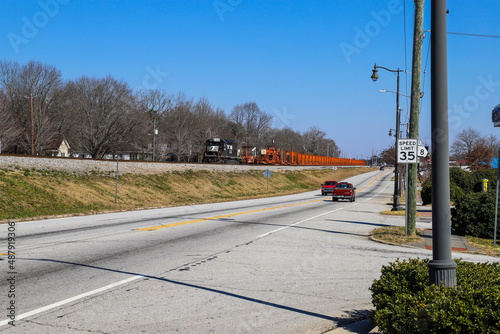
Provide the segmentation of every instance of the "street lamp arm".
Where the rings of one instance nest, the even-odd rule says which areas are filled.
[[[374,68],[375,69],[381,68],[394,73],[399,72],[403,72],[405,71],[398,68],[397,70],[392,70],[382,66],[377,66],[375,63]]]
[[[381,89],[383,90],[379,90],[379,92],[391,92],[389,93],[399,94],[401,96],[408,97],[406,98],[410,98],[412,97],[401,93],[394,92],[396,91]]]

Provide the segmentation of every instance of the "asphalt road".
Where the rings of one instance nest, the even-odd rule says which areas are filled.
[[[374,242],[367,239],[370,231],[380,226],[404,225],[404,218],[378,214],[388,208],[393,188],[392,171],[375,171],[348,179],[358,188],[356,202],[332,202],[330,197],[321,196],[320,191],[263,199],[27,222],[19,222],[14,225],[16,255],[13,270],[9,269],[8,257],[2,254],[0,264],[4,275],[0,285],[1,331],[16,333],[319,333],[365,317],[372,308],[369,286],[380,274],[381,267],[398,258],[402,259],[433,256],[429,250],[398,247]],[[492,257],[458,254],[467,261],[497,261]],[[0,241],[1,249],[6,249],[10,240],[6,239],[9,226],[4,223]],[[8,310],[13,300],[15,307],[15,326],[9,325]],[[430,227],[428,223],[419,223],[419,227]]]

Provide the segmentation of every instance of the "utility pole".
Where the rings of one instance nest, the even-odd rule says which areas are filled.
[[[31,112],[31,155],[34,156],[34,132],[33,115],[33,95],[31,92],[30,96]]]
[[[156,126],[156,112],[153,121],[153,148],[152,161],[156,161],[155,153],[156,151],[155,144],[156,140],[156,131],[157,133]]]
[[[421,82],[421,69],[422,45],[424,36],[423,31],[424,5],[424,0],[414,0],[415,6],[414,29],[412,64],[412,75],[411,98],[410,119],[409,138],[419,139],[419,125],[420,103],[421,94],[420,90]],[[407,164],[408,180],[408,190],[406,208],[408,220],[407,225],[408,235],[413,237],[416,233],[416,209],[417,187],[418,164]]]

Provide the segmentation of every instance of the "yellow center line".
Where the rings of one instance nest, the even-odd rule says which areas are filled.
[[[373,179],[367,186],[368,187],[372,185],[376,180],[382,176],[386,175],[387,174],[389,173],[385,173],[383,174],[382,174]],[[367,187],[363,187],[361,188],[356,190],[356,192],[360,191],[366,188]]]
[[[183,225],[195,223],[204,221],[213,220],[232,217],[247,214],[260,212],[277,209],[312,203],[317,202],[323,201],[323,199],[311,201],[292,204],[274,207],[254,210],[218,216],[187,221],[174,223],[155,226],[151,227],[141,228],[135,229],[138,231],[150,231],[157,230],[163,228]]]
[[[382,176],[383,176],[390,173],[391,172],[387,172],[387,173],[382,174],[378,176],[367,185],[368,186],[372,185],[376,180]]]
[[[200,222],[204,221],[215,220],[224,218],[228,218],[241,215],[260,212],[277,209],[290,207],[294,206],[307,204],[324,201],[323,199],[319,200],[316,200],[298,203],[280,206],[268,208],[254,210],[229,214],[206,218],[204,218],[174,223],[166,224],[143,228],[136,229],[136,231],[152,231],[164,228],[178,226]],[[379,178],[383,175],[379,175],[372,181],[367,185],[369,186]],[[359,191],[366,188],[364,187],[355,191]]]

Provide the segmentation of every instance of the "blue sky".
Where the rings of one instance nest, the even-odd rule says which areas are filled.
[[[379,81],[370,80],[374,63],[392,69],[411,69],[414,4],[412,0],[356,0],[352,1],[322,0],[303,1],[241,0],[165,0],[161,1],[101,0],[36,0],[3,1],[0,16],[0,58],[24,63],[32,59],[52,65],[61,70],[65,79],[76,79],[83,75],[102,77],[109,75],[126,81],[133,88],[157,88],[173,93],[181,91],[196,100],[205,96],[216,106],[230,113],[234,105],[255,101],[260,108],[274,116],[274,127],[288,126],[302,132],[316,125],[336,141],[344,156],[364,158],[389,147],[395,140],[388,135],[389,129],[395,128],[396,95],[390,92],[380,93],[381,89],[396,91],[396,75],[379,69]],[[500,101],[500,39],[449,34],[448,39],[448,77],[450,125],[450,144],[459,131],[471,127],[485,135],[494,134],[500,137],[499,129],[492,127],[491,111]],[[448,1],[448,32],[500,36],[498,21],[500,0],[465,1]],[[428,31],[423,46],[423,64],[426,69],[420,127],[420,139],[430,144],[430,60],[426,60],[431,35]],[[411,75],[401,73],[401,93],[410,95]],[[402,123],[408,123],[409,101],[401,95]],[[430,0],[426,0],[424,30],[430,30]]]

